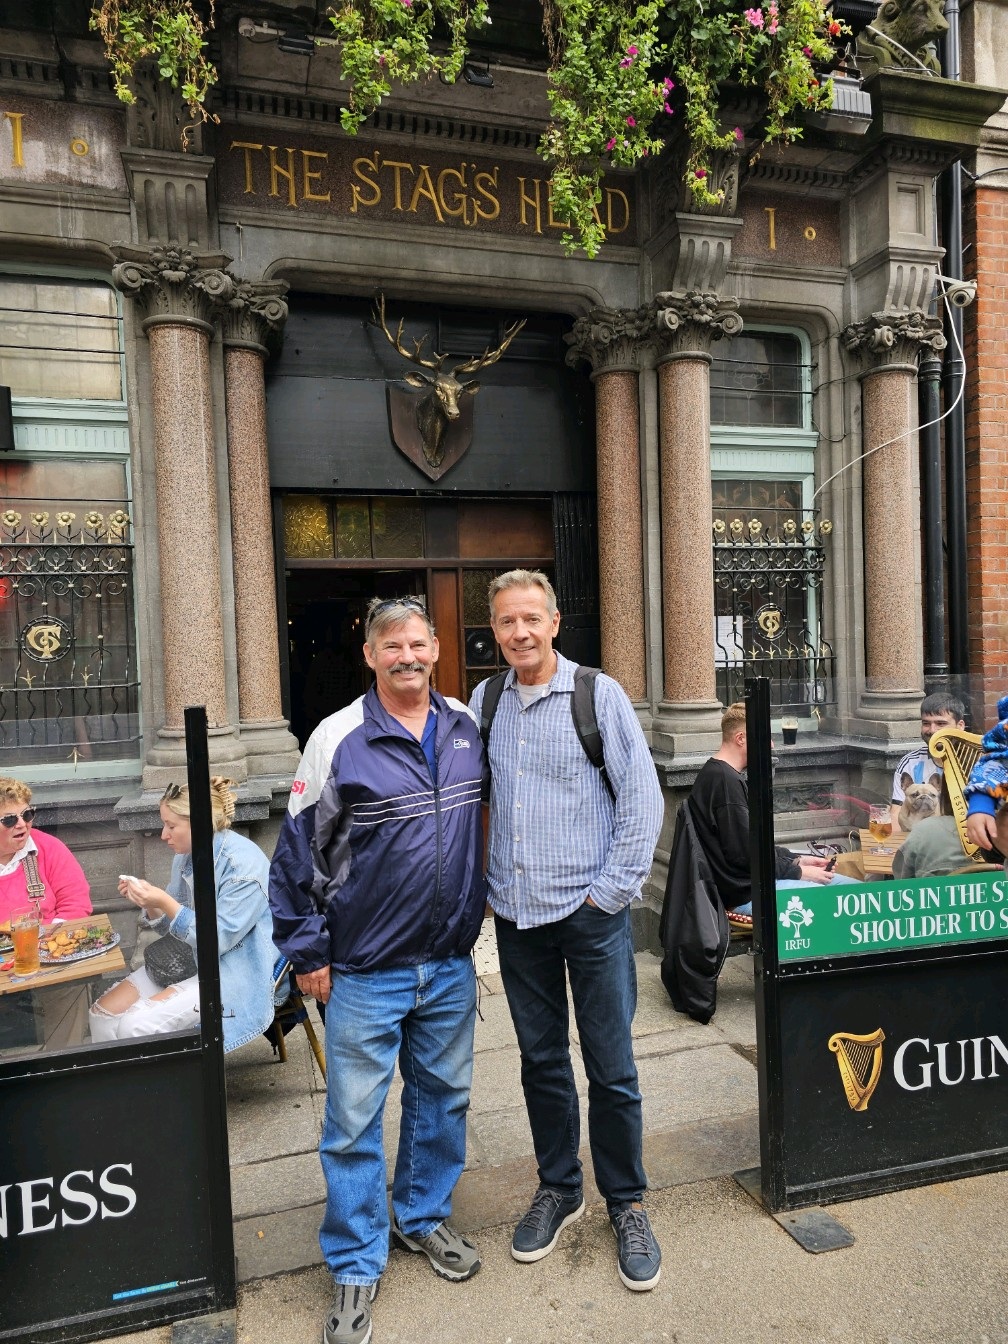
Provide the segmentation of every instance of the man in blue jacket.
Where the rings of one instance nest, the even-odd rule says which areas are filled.
[[[594,703],[609,786],[583,750],[572,717],[575,665],[552,649],[560,621],[554,590],[542,572],[517,570],[496,577],[488,589],[492,629],[509,669],[488,736],[488,753],[492,782],[487,876],[504,987],[520,1048],[522,1082],[538,1166],[539,1187],[513,1235],[512,1256],[520,1262],[535,1262],[552,1252],[562,1229],[584,1213],[578,1098],[570,1055],[567,988],[568,977],[589,1089],[588,1130],[596,1183],[606,1201],[616,1242],[619,1278],[632,1291],[651,1290],[660,1278],[661,1252],[643,1207],[642,1110],[630,1030],[638,993],[629,912],[650,869],[664,809],[654,764],[631,702],[617,682],[602,674],[594,682]],[[469,706],[480,717],[487,683],[476,686]]]
[[[405,1248],[426,1254],[436,1272],[449,1280],[468,1280],[481,1267],[477,1248],[446,1223],[454,1187],[465,1163],[465,1129],[473,1062],[475,975],[470,955],[483,919],[481,795],[484,764],[479,730],[465,706],[429,688],[439,649],[433,626],[421,603],[406,598],[371,602],[366,622],[364,655],[376,678],[367,694],[322,722],[311,736],[298,771],[271,866],[270,893],[276,946],[292,963],[300,989],[328,1005],[325,1035],[328,1093],[320,1153],[328,1194],[319,1243],[335,1284],[335,1301],[324,1326],[324,1344],[367,1344],[371,1337],[371,1308],[387,1258],[389,1234],[382,1132],[383,1109],[398,1057],[403,1083],[400,1141],[392,1190],[393,1238]]]

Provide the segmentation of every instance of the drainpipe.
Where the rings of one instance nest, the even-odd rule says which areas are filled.
[[[945,650],[945,619],[944,564],[942,527],[942,480],[940,414],[940,387],[942,360],[932,350],[921,360],[918,377],[918,392],[921,464],[922,512],[924,533],[925,605],[925,650],[924,669],[927,692],[943,688],[946,684],[949,670]]]
[[[968,597],[966,535],[967,524],[964,401],[962,397],[944,422],[947,536],[949,652],[949,667],[953,676],[965,676],[969,670]],[[952,280],[962,279],[962,203],[960,167],[957,160],[942,176],[942,224],[945,253],[942,270]],[[958,398],[965,371],[964,362],[959,352],[963,341],[962,311],[953,305],[945,304],[945,327],[948,344],[945,354],[942,382],[946,409]],[[960,76],[959,0],[946,0],[945,17],[949,26],[942,44],[942,71],[945,78],[958,81]]]

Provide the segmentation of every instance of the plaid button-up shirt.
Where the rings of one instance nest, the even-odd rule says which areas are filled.
[[[575,911],[589,896],[602,909],[614,914],[637,897],[650,869],[664,811],[663,799],[651,755],[631,702],[617,682],[603,674],[595,682],[596,714],[604,746],[606,769],[615,792],[615,803],[586,755],[574,729],[571,706],[576,664],[558,654],[558,665],[545,696],[523,709],[515,684],[514,669],[509,670],[493,722],[488,751],[492,779],[488,867],[489,902],[497,913],[523,929],[557,921]],[[470,707],[478,719],[486,682],[474,690]]]

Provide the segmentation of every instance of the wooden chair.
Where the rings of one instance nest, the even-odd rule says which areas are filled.
[[[275,1007],[274,1020],[266,1034],[282,1063],[287,1061],[285,1034],[299,1024],[303,1026],[323,1078],[327,1077],[324,1052],[311,1022],[308,1009],[292,976],[290,963],[286,960],[274,978],[274,997],[285,984],[289,987],[289,993],[282,1003]]]
[[[957,729],[943,729],[933,734],[928,747],[932,758],[943,770],[945,781],[964,852],[967,857],[973,859],[980,848],[967,837],[966,827],[968,804],[963,792],[973,768],[982,754],[982,736]]]

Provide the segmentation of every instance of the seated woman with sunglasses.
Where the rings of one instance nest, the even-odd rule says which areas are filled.
[[[167,891],[136,878],[120,879],[119,892],[144,911],[148,925],[165,938],[161,956],[152,956],[154,944],[147,948],[144,965],[99,998],[90,1011],[91,1040],[101,1042],[198,1028],[200,1007],[198,976],[195,971],[196,940],[189,788],[170,784],[161,800],[162,839],[175,854]],[[210,782],[214,832],[213,849],[224,1051],[230,1052],[264,1032],[273,1020],[273,965],[272,918],[267,899],[269,860],[252,841],[230,830],[236,801],[229,780],[214,776]],[[171,962],[181,969],[171,977]]]
[[[32,828],[37,809],[31,806],[32,791],[28,785],[14,778],[0,776],[0,923],[8,922],[13,910],[25,907],[37,900],[42,923],[86,917],[92,913],[89,885],[79,864],[65,844],[54,836]]]

